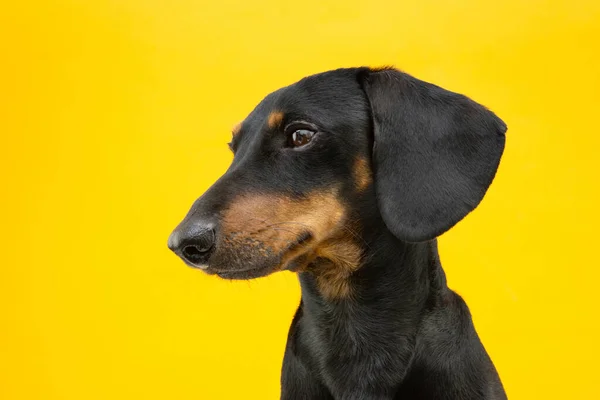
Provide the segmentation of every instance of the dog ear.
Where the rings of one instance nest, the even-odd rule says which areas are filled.
[[[442,234],[462,219],[480,203],[495,175],[504,149],[506,126],[495,114],[466,97],[446,90],[393,69],[370,70],[364,68],[360,73],[359,79],[370,103],[374,131],[373,162],[377,200],[384,221],[392,233],[402,240],[413,242],[430,240]]]

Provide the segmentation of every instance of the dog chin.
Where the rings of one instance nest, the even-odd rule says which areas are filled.
[[[210,269],[205,272],[218,275],[221,279],[235,280],[248,280],[263,277],[275,272],[276,268],[270,265],[264,266],[250,269],[236,270],[232,269],[228,270],[210,271]]]

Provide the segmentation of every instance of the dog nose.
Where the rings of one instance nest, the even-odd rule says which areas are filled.
[[[202,269],[208,260],[216,242],[215,223],[207,220],[191,222],[178,227],[175,230],[170,236],[168,240],[168,247],[186,262],[191,265]]]

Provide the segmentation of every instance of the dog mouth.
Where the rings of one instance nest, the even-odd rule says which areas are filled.
[[[263,277],[268,275],[276,269],[270,266],[261,267],[243,270],[234,270],[213,272],[222,279],[228,279],[233,280],[235,279],[240,280],[244,280],[258,278]]]
[[[206,268],[205,272],[216,275],[223,279],[236,280],[234,279],[244,280],[258,278],[266,276],[277,271],[284,270],[295,271],[297,268],[298,260],[304,258],[310,249],[309,244],[313,236],[308,232],[303,232],[296,240],[292,242],[279,254],[275,260],[266,264],[251,268],[241,269],[224,269]]]

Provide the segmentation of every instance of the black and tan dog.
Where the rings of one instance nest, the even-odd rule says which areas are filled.
[[[506,399],[500,379],[475,330],[466,303],[448,287],[437,253],[436,237],[452,227],[478,205],[495,175],[504,148],[506,125],[490,111],[466,97],[419,80],[394,69],[351,68],[335,70],[311,76],[267,96],[234,131],[230,146],[235,155],[230,168],[194,205],[169,239],[169,247],[191,266],[227,279],[251,279],[284,270],[298,273],[303,297],[290,328],[282,372],[282,399]]]

